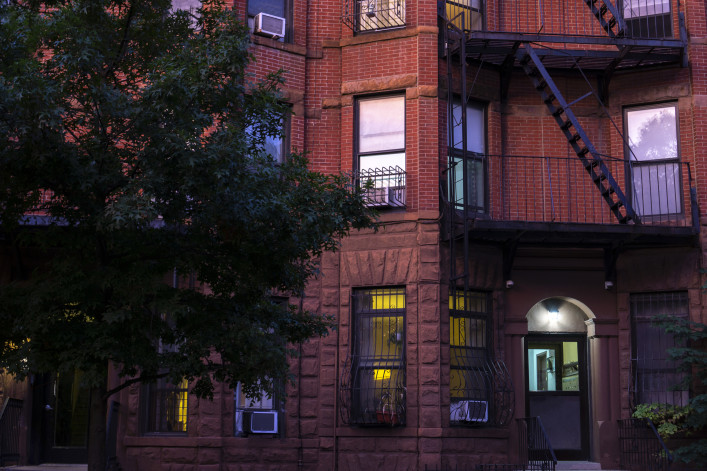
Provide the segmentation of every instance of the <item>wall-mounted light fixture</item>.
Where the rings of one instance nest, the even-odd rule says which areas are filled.
[[[551,321],[555,323],[559,321],[559,309],[558,311],[555,307],[553,310],[549,310],[548,312],[550,320]]]

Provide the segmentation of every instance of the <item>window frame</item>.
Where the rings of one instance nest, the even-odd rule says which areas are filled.
[[[277,41],[287,43],[293,43],[294,30],[293,25],[293,0],[282,0],[284,13],[284,18],[286,23],[285,32],[285,36],[282,38],[278,38]],[[246,18],[246,22],[251,33],[254,31],[254,19],[256,14],[264,11],[260,11],[251,15],[250,7],[251,1],[247,0],[245,8]]]
[[[668,216],[682,216],[685,210],[683,186],[679,120],[679,107],[676,101],[626,106],[623,109],[623,117],[625,142],[624,149],[626,168],[626,187],[630,189],[629,196],[632,206],[638,215],[644,220],[658,219]],[[631,149],[631,137],[629,118],[630,112],[673,108],[676,144],[676,158],[649,159],[640,160]],[[664,182],[666,187],[671,183],[674,187],[672,194],[674,201],[670,200],[671,194],[666,190],[666,195],[657,194],[657,209],[655,208],[652,193],[654,172],[650,169],[655,169],[655,177],[659,192]],[[661,165],[667,173],[668,166],[673,166],[673,178],[669,181],[667,175],[661,178],[658,170]],[[637,195],[636,174],[637,170],[641,172],[641,196]],[[644,185],[645,173],[647,169],[648,186]],[[665,203],[667,211],[661,209]],[[649,209],[645,209],[647,200]],[[650,194],[645,195],[646,188]]]
[[[143,384],[141,393],[143,398],[141,402],[142,410],[142,418],[141,422],[142,434],[148,436],[154,435],[165,436],[187,436],[189,428],[189,399],[188,382],[184,378],[179,385],[173,385],[169,378],[165,376],[154,381]],[[162,428],[162,424],[168,424],[169,406],[165,405],[169,399],[167,396],[173,394],[178,394],[180,403],[177,408],[177,416],[183,414],[183,430],[171,430]],[[159,411],[152,410],[159,403]],[[183,400],[184,406],[180,405]],[[159,397],[155,398],[156,393]]]
[[[470,290],[465,292],[463,288],[456,288],[449,295],[449,344],[450,360],[449,364],[450,372],[448,385],[450,394],[450,421],[451,425],[470,426],[480,426],[487,425],[492,420],[489,416],[495,408],[493,387],[484,371],[493,356],[493,335],[492,322],[493,302],[492,293],[480,290]],[[483,345],[479,347],[462,345],[457,345],[454,340],[462,338],[462,333],[455,334],[457,324],[461,329],[464,322],[473,320],[484,320],[484,329],[482,335]],[[474,402],[483,401],[487,402],[486,411],[487,417],[485,421],[477,419],[461,420],[452,420],[452,415],[455,405],[466,401]],[[484,310],[469,309],[473,300],[473,304],[483,303]],[[474,379],[483,378],[484,383],[481,387],[472,383]],[[453,389],[455,372],[459,378],[456,382],[461,386],[457,389]],[[458,364],[461,359],[465,365],[455,365],[455,359]],[[459,303],[461,299],[465,299],[463,303]],[[458,396],[454,391],[460,392]]]
[[[360,161],[361,157],[398,154],[403,153],[406,165],[407,163],[407,154],[406,150],[407,146],[407,100],[404,93],[388,93],[384,94],[369,95],[357,97],[355,101],[354,118],[354,169],[359,172],[361,171]],[[385,99],[391,99],[393,98],[399,98],[403,100],[403,138],[404,146],[401,148],[397,147],[393,147],[375,151],[364,152],[360,151],[361,112],[360,107],[361,102]],[[407,165],[401,170],[406,171]]]
[[[673,8],[671,0],[621,0],[620,11],[628,32],[628,37],[635,38],[673,38],[673,33],[672,14]],[[655,6],[661,4],[661,12],[655,12]],[[667,4],[668,10],[663,12],[662,5]],[[648,12],[649,6],[654,9],[653,13]],[[644,2],[646,3],[645,8],[640,5]],[[628,16],[627,11],[634,11]],[[637,5],[636,10],[631,7]],[[643,7],[646,11],[642,12]],[[637,30],[636,34],[633,33]]]
[[[448,127],[448,132],[452,133],[450,141],[452,145],[448,150],[450,161],[449,177],[447,182],[448,188],[448,197],[454,208],[480,213],[489,213],[489,200],[488,151],[488,103],[478,100],[468,99],[465,105],[467,112],[467,129],[469,124],[468,116],[470,108],[481,112],[483,121],[483,127],[481,131],[483,138],[483,152],[481,153],[470,149],[468,135],[466,150],[461,146],[461,141],[459,147],[455,146],[456,140],[455,129],[461,129],[461,115],[459,126],[454,123],[454,109],[463,105],[461,97],[456,96],[453,102],[449,104],[448,119],[453,120]],[[466,154],[467,163],[477,164],[471,166],[480,166],[481,175],[477,179],[481,179],[481,192],[482,204],[478,204],[479,190],[474,196],[475,203],[465,207],[462,193],[461,198],[455,193],[454,201],[452,201],[452,185],[456,186],[457,181],[461,182],[461,189],[464,190],[464,173],[468,174],[469,170],[468,165],[465,172],[463,161]],[[462,175],[460,179],[456,179],[456,167],[455,162],[461,162]],[[463,141],[461,135],[459,140]]]
[[[689,296],[687,290],[679,291],[639,293],[631,293],[629,301],[629,312],[631,325],[630,366],[630,397],[632,408],[641,403],[660,403],[684,406],[688,404],[690,393],[689,389],[669,389],[674,384],[665,384],[673,374],[677,384],[685,374],[678,371],[678,362],[668,359],[667,349],[680,346],[672,334],[666,332],[660,328],[652,325],[654,314],[645,311],[659,311],[668,310],[673,311],[670,316],[689,319]],[[645,377],[651,385],[657,381],[662,383],[659,389],[643,390],[638,383],[646,384]],[[653,307],[639,312],[638,304],[644,305],[650,303],[660,308]],[[655,337],[648,337],[651,332],[658,337],[659,347],[654,342]],[[648,349],[654,355],[649,358],[644,354]],[[662,368],[655,366],[656,362],[665,362]],[[665,401],[655,401],[654,397],[663,397]],[[659,350],[661,345],[665,345],[664,350],[656,351],[657,346]],[[664,308],[665,304],[670,304],[669,308]],[[644,353],[642,358],[639,353]],[[642,362],[649,367],[643,366]],[[682,311],[676,314],[678,310]]]
[[[407,0],[345,0],[345,1],[354,3],[354,32],[357,34],[365,34],[374,32],[387,31],[395,29],[406,28],[407,5],[406,4]],[[378,27],[374,27],[371,20],[365,19],[373,17],[363,11],[365,3],[367,9],[372,4],[374,4],[374,17],[378,11],[391,12],[394,8],[401,7],[402,13],[402,17],[397,14],[394,16],[393,23]],[[384,10],[380,10],[380,5],[387,2],[388,8]],[[372,27],[362,27],[362,23],[370,23]],[[391,21],[392,14],[388,13],[388,17],[387,21]],[[393,8],[389,6],[395,3],[399,4]]]
[[[406,413],[407,400],[406,393],[407,321],[406,308],[407,303],[405,286],[388,287],[360,288],[352,290],[351,342],[351,415],[356,418],[351,423],[357,425],[373,425],[404,426],[406,422]],[[374,355],[364,355],[364,346],[362,339],[364,332],[364,319],[368,319],[370,327],[374,325],[374,318],[381,318],[381,336],[374,338]],[[367,309],[363,306],[364,299],[367,295],[373,301],[373,297],[380,296],[382,301],[389,296],[395,296],[398,304],[398,297],[402,297],[403,307],[390,307],[378,309],[371,307]],[[376,355],[375,351],[378,346],[377,340],[381,341],[381,348],[384,340],[398,345],[391,348],[399,351],[399,355]],[[383,331],[385,319],[388,323],[388,337]],[[395,322],[395,332],[390,332],[393,318]],[[374,386],[376,381],[381,381],[381,387]],[[370,347],[370,338],[365,345]],[[380,398],[375,394],[380,391]],[[369,332],[376,328],[372,327]]]

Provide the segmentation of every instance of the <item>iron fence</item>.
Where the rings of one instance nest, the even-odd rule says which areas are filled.
[[[454,209],[464,212],[466,217],[508,221],[596,224],[619,224],[601,194],[577,157],[556,157],[500,155],[475,155],[467,157],[476,165],[464,165],[458,156],[451,156],[448,180],[451,192],[447,196]],[[696,194],[689,163],[676,161],[641,164],[606,157],[603,161],[617,182],[624,182],[625,192],[643,224],[674,227],[695,227],[699,217]],[[460,191],[462,181],[466,181],[466,192]]]
[[[619,419],[620,464],[622,469],[634,471],[670,471],[672,457],[659,435],[652,422],[648,419]]]
[[[531,471],[555,471],[557,460],[552,446],[539,417],[517,418],[518,428],[519,449],[521,462],[527,464],[526,470]]]
[[[19,399],[10,398],[6,398],[0,410],[0,466],[4,466],[9,461],[18,462],[20,457],[19,451],[20,433],[20,424],[22,415],[23,401]]]
[[[516,1],[464,0],[446,0],[443,7],[445,18],[459,29],[468,32],[476,31],[529,34],[546,36],[593,37],[606,38],[610,36],[638,39],[679,39],[679,24],[680,4],[679,0],[550,0]]]

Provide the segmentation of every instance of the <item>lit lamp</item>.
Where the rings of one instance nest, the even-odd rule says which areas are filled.
[[[550,318],[551,321],[555,323],[559,321],[559,312],[556,308],[552,310],[550,310],[548,311]]]

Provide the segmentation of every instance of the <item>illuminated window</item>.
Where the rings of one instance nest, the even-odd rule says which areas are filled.
[[[144,433],[187,433],[188,396],[188,381],[185,379],[176,384],[174,384],[166,378],[162,378],[146,386],[146,395]]]
[[[447,19],[457,28],[467,32],[472,31],[479,31],[483,30],[483,19],[482,0],[446,0],[446,9]]]
[[[405,0],[350,0],[355,2],[355,6],[357,9],[357,31],[367,31],[397,28],[405,26]]]
[[[488,422],[493,377],[488,368],[490,351],[489,332],[489,322],[490,300],[489,293],[456,291],[449,296],[450,325],[450,418],[452,422],[476,425]]]
[[[403,425],[405,421],[406,396],[405,383],[405,289],[401,288],[368,289],[356,290],[353,296],[353,323],[351,387],[351,423],[360,424]]]

